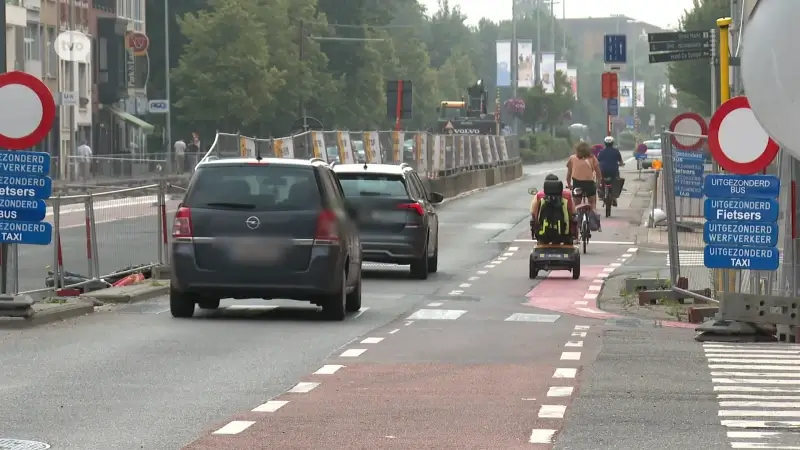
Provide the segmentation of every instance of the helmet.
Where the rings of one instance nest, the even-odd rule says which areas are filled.
[[[613,145],[614,141],[614,138],[611,136],[606,136],[604,139],[604,143],[608,145]]]

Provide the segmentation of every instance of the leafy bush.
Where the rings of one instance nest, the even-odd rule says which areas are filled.
[[[531,133],[521,138],[521,143],[528,141],[528,147],[521,146],[520,150],[521,156],[526,163],[538,163],[543,162],[556,161],[567,158],[571,154],[572,150],[569,140],[562,138],[553,138],[549,133]]]

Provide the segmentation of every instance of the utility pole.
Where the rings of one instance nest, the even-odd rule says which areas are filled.
[[[305,25],[303,19],[300,22],[299,30],[300,34],[299,39],[299,59],[301,63],[305,60],[305,37],[306,39]],[[302,125],[304,133],[309,131],[309,127],[307,118],[307,114],[305,98],[304,92],[301,89],[300,103],[300,107],[302,118],[303,125]]]
[[[519,81],[518,77],[519,61],[517,35],[518,0],[512,0],[512,18],[511,22],[512,28],[511,49],[510,62],[511,80],[512,98],[517,98]],[[519,118],[515,115],[513,123],[513,130],[515,134],[519,135]]]
[[[550,7],[549,12],[549,16],[551,27],[550,25],[551,31],[550,29],[551,34],[550,49],[551,52],[555,53],[555,45],[556,37],[554,7],[554,0],[549,0],[549,5]]]
[[[534,69],[534,73],[535,85],[541,85],[541,50],[542,52],[541,43],[541,0],[536,0],[536,9],[535,13],[536,17],[536,31],[537,35],[536,42],[536,49]]]
[[[73,98],[78,96],[73,94],[75,90],[76,64],[73,52],[74,46],[74,33],[70,33],[70,56],[69,60],[65,65],[68,78],[68,91]],[[77,105],[68,105],[69,115],[69,144],[67,157],[67,161],[70,161],[70,157],[76,154],[76,132],[75,128],[76,116],[76,111]],[[75,20],[74,16],[75,0],[70,0],[69,4],[68,19],[68,31],[75,31]],[[74,173],[70,171],[71,164],[65,164],[66,170],[71,173],[65,175],[64,179],[71,179]]]
[[[9,293],[9,267],[10,257],[9,253],[10,247],[7,243],[0,246],[0,289],[3,294]],[[7,72],[7,36],[6,32],[0,33],[0,73],[4,73]],[[4,31],[7,21],[5,4],[0,10],[0,20],[4,25]]]
[[[171,110],[172,106],[171,101],[170,70],[170,43],[169,30],[170,26],[169,13],[169,0],[164,0],[164,12],[165,40],[164,44],[165,52],[165,98],[167,105],[165,130],[165,134],[167,150],[167,160],[166,167],[168,175],[172,173],[173,159],[173,149],[171,123]]]
[[[567,61],[567,32],[565,24],[566,16],[566,0],[561,0],[562,8],[562,39],[563,37],[562,44],[562,60]]]

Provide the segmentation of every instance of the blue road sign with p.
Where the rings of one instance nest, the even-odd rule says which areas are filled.
[[[50,155],[46,153],[21,151],[0,151],[0,243],[9,244],[49,245],[52,240],[53,225],[43,221],[46,216],[46,205],[44,201],[52,195],[52,180],[47,175],[50,169]]]
[[[627,59],[627,54],[626,35],[622,34],[616,34],[614,35],[604,35],[604,62],[607,64],[625,64]]]
[[[750,198],[773,199],[778,197],[780,193],[780,181],[776,176],[768,175],[745,175],[714,174],[706,176],[704,186],[704,190],[707,197],[726,198],[739,198],[743,197]]]
[[[619,102],[618,98],[609,98],[611,99],[607,99],[607,112],[609,116],[618,116],[619,114]]]

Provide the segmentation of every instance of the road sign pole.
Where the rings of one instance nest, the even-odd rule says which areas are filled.
[[[9,244],[0,244],[0,293],[4,294],[8,293],[8,280]],[[7,72],[7,58],[6,54],[7,44],[7,40],[6,33],[0,33],[0,73],[4,73]],[[4,25],[4,30],[6,26],[6,9],[5,6],[0,9],[0,20]]]
[[[165,40],[164,44],[165,48],[165,96],[167,104],[167,108],[165,120],[165,132],[167,151],[167,159],[166,166],[167,174],[172,174],[173,157],[172,153],[173,149],[171,125],[171,100],[170,77],[170,47],[169,30],[170,26],[169,13],[169,0],[164,0],[164,20],[165,30],[164,34]]]
[[[716,21],[718,29],[719,49],[719,77],[718,84],[720,104],[727,102],[730,98],[729,73],[729,27],[732,21],[731,18],[721,18]],[[734,293],[736,286],[736,272],[732,270],[723,270],[716,278],[720,283],[717,285],[721,287],[723,292]]]

